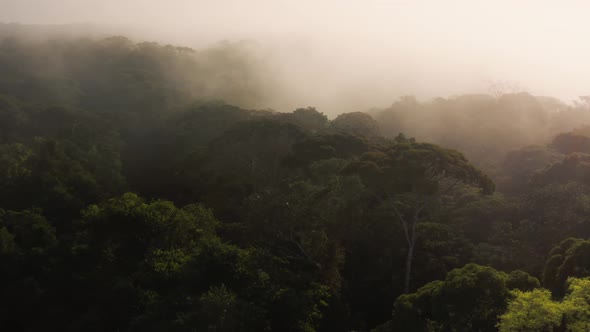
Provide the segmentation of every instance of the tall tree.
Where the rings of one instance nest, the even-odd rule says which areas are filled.
[[[413,293],[401,295],[394,303],[393,326],[401,331],[496,331],[495,326],[498,320],[498,315],[503,313],[511,296],[511,290],[517,289],[524,290],[529,290],[539,287],[539,280],[521,271],[514,271],[509,274],[487,267],[469,263],[462,268],[453,270],[448,273],[444,281],[434,281],[427,284]]]
[[[461,184],[472,184],[480,187],[483,193],[488,194],[494,192],[494,184],[485,174],[469,163],[465,157],[459,152],[426,143],[418,143],[401,135],[397,139],[397,143],[390,146],[381,151],[375,151],[366,153],[356,162],[350,164],[345,171],[359,173],[363,178],[368,187],[372,189],[375,197],[380,203],[388,206],[392,212],[393,218],[401,224],[407,248],[404,283],[404,292],[409,293],[411,284],[412,266],[417,237],[416,226],[420,222],[428,220],[434,212],[441,197]]]

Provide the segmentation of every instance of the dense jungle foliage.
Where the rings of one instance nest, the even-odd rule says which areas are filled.
[[[569,106],[555,99],[524,94],[468,95],[422,102],[403,96],[389,108],[341,114],[332,120],[311,106],[288,113],[232,106],[259,103],[270,90],[269,82],[258,81],[242,44],[227,43],[205,50],[134,42],[122,37],[29,39],[4,33],[0,42],[0,327],[2,331],[546,331],[588,331],[590,322],[590,222],[590,99]]]

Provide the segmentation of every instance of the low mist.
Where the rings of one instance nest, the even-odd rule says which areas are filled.
[[[47,25],[63,25],[52,29],[68,32],[68,25],[72,23],[70,35],[80,34],[80,23],[95,36],[114,34],[128,36],[137,41],[145,40],[200,49],[214,47],[223,41],[249,43],[258,65],[263,65],[259,79],[270,83],[275,89],[270,97],[263,101],[242,107],[266,107],[290,112],[297,107],[314,106],[332,117],[340,113],[388,106],[402,95],[414,95],[420,100],[464,94],[526,91],[534,95],[550,95],[568,102],[588,93],[590,62],[590,50],[581,37],[590,32],[585,15],[590,5],[576,1],[563,5],[534,1],[497,1],[493,2],[465,1],[428,2],[424,1],[269,1],[199,1],[177,0],[164,2],[143,0],[62,1],[38,0],[2,0],[0,21]]]

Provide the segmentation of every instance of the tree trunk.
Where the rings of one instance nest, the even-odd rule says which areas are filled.
[[[398,218],[401,222],[404,230],[404,233],[407,244],[407,252],[405,272],[404,285],[404,294],[409,293],[410,289],[411,273],[414,251],[416,240],[416,225],[420,219],[420,214],[425,205],[426,204],[421,204],[416,207],[414,214],[411,220],[408,222],[398,210],[394,206],[394,210]]]
[[[405,294],[409,293],[410,289],[411,272],[413,259],[414,249],[414,241],[411,241],[408,245],[408,250],[406,260],[405,278],[404,281],[404,294]]]

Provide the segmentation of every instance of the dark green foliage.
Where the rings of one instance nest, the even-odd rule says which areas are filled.
[[[280,120],[291,123],[299,127],[307,130],[311,133],[315,133],[322,132],[326,130],[329,124],[327,116],[312,107],[302,108],[297,109],[291,113],[285,114],[279,114],[278,117]]]
[[[572,236],[590,237],[590,226],[587,221],[590,210],[589,189],[587,185],[574,182],[569,182],[564,184],[556,184],[544,186],[529,193],[522,201],[523,219],[520,223],[521,231],[527,233],[522,235],[527,237],[529,242],[534,243],[540,249],[547,253],[556,243]]]
[[[401,193],[405,192],[420,193],[427,195],[431,195],[442,189],[440,181],[447,178],[453,180],[469,183],[480,187],[484,193],[492,193],[494,189],[494,184],[488,177],[475,167],[468,163],[467,159],[460,153],[454,150],[445,149],[435,145],[426,143],[404,142],[390,145],[382,151],[373,151],[363,154],[358,162],[351,164],[345,172],[359,172],[371,185],[376,187],[379,193],[383,194],[391,190]]]
[[[373,137],[380,136],[379,127],[376,121],[368,114],[360,112],[355,112],[351,113],[345,113],[341,114],[332,121],[331,125],[334,130],[338,132],[342,132],[365,136],[366,137]]]
[[[578,182],[586,185],[590,184],[590,155],[584,154],[573,153],[562,158],[562,160],[555,162],[533,176],[532,183],[537,186],[541,186],[550,184],[571,182]]]
[[[509,289],[517,289],[523,291],[530,291],[536,288],[540,288],[540,283],[538,279],[529,275],[528,273],[518,270],[512,272],[508,275],[508,279],[506,282],[506,287]]]
[[[0,330],[12,331],[308,331],[495,331],[501,315],[507,327],[528,314],[512,310],[527,299],[551,304],[536,278],[542,276],[543,286],[575,305],[562,315],[585,327],[585,280],[567,283],[569,277],[590,277],[590,244],[575,237],[590,238],[590,178],[587,141],[588,129],[578,123],[589,117],[578,107],[524,94],[498,96],[465,96],[422,103],[405,96],[385,111],[344,113],[332,120],[311,106],[288,113],[244,108],[262,107],[273,95],[275,82],[258,80],[263,69],[249,43],[224,43],[202,51],[153,43],[135,43],[123,37],[96,39],[0,37]],[[516,303],[506,312],[508,300]]]
[[[566,282],[569,277],[574,277],[581,278],[590,276],[590,242],[579,238],[569,238],[564,240],[556,247],[552,249],[548,256],[543,275],[543,286],[551,290],[554,296],[561,297],[564,295],[567,288]]]
[[[60,259],[57,249],[58,245],[55,228],[41,215],[36,211],[27,210],[20,212],[0,210],[0,295],[0,305],[3,309],[3,313],[0,319],[0,327],[7,330],[17,330],[35,328],[41,328],[45,324],[30,319],[30,313],[44,311],[44,307],[53,304],[56,299],[48,300],[56,288],[56,261]],[[49,318],[46,311],[36,317],[40,320]]]
[[[497,316],[503,313],[507,305],[511,289],[530,290],[539,286],[538,280],[521,271],[515,271],[508,275],[491,268],[468,263],[465,267],[449,272],[444,281],[434,281],[424,286],[414,293],[400,296],[394,304],[394,313],[393,326],[400,330],[419,331],[494,331],[498,321]]]
[[[545,168],[562,159],[563,155],[547,147],[535,146],[531,146],[520,149],[511,151],[507,153],[498,176],[498,186],[500,190],[511,193],[521,193],[526,191],[529,187],[531,180],[535,176],[536,172],[542,172]]]
[[[348,159],[366,152],[372,148],[371,143],[362,137],[346,134],[332,134],[334,135],[309,136],[293,145],[292,155],[288,157],[287,161],[288,165],[297,167],[306,166],[318,160],[334,158],[343,158]]]

